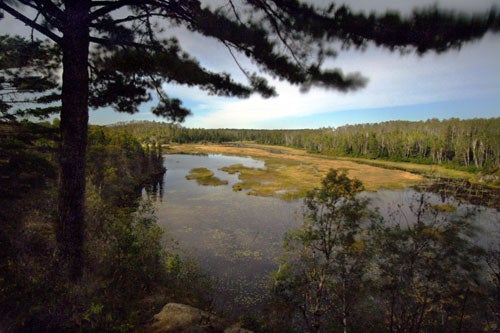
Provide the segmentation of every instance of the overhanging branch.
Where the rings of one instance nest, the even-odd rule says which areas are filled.
[[[90,42],[109,47],[118,46],[127,46],[134,47],[140,49],[147,49],[154,50],[158,49],[158,47],[154,45],[150,45],[133,42],[127,41],[113,40],[91,36],[89,40],[90,40]]]
[[[62,38],[54,33],[48,29],[37,23],[25,16],[13,8],[7,5],[4,0],[0,0],[0,9],[2,9],[17,19],[49,38],[55,42],[60,45],[62,44]]]
[[[137,4],[137,1],[129,0],[124,0],[120,1],[94,1],[91,3],[91,7],[101,7],[90,13],[89,18],[89,23],[103,16],[121,8],[125,6]]]

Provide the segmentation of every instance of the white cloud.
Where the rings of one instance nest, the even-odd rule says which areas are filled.
[[[194,115],[187,119],[185,126],[196,127],[260,127],[264,123],[270,124],[275,123],[279,124],[280,120],[297,117],[356,109],[367,109],[420,104],[471,97],[500,95],[500,68],[496,59],[500,51],[500,44],[497,36],[488,36],[481,41],[464,46],[460,52],[451,51],[443,55],[429,54],[420,58],[416,56],[403,56],[373,47],[362,53],[354,51],[341,52],[331,65],[340,68],[346,73],[360,72],[369,79],[368,86],[357,92],[345,94],[329,90],[313,89],[307,94],[300,93],[298,88],[283,82],[274,82],[280,96],[276,98],[266,99],[256,96],[243,100],[208,96],[197,88],[175,87],[168,88],[171,95],[183,99],[192,108]],[[225,48],[216,42],[210,42],[200,36],[193,36],[192,39],[181,39],[182,46],[189,52],[198,57],[203,65],[216,71],[225,70],[242,79],[241,73]],[[355,9],[384,10],[390,8],[409,12],[415,5],[426,6],[434,4],[435,0],[406,1],[380,0],[344,0]],[[473,2],[465,0],[441,0],[436,2],[440,7],[468,11],[484,11],[496,4],[500,7],[500,0],[478,0]],[[238,59],[249,65],[245,57]]]

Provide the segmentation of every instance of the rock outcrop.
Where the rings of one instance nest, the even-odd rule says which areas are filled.
[[[172,333],[176,332],[191,333],[214,333],[218,332],[225,333],[251,333],[251,331],[241,328],[236,325],[229,325],[228,322],[210,313],[187,305],[175,303],[167,303],[159,313],[154,316],[155,321],[147,332],[154,333]]]

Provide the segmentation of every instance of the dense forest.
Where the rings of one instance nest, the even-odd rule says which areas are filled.
[[[0,233],[0,331],[14,332],[39,331],[63,332],[76,331],[131,331],[142,325],[168,301],[190,299],[190,304],[204,299],[196,293],[197,272],[195,265],[183,264],[171,243],[166,243],[163,231],[157,224],[151,204],[142,198],[142,189],[162,181],[164,170],[161,147],[153,145],[143,147],[130,133],[95,125],[90,127],[87,160],[86,222],[83,276],[79,282],[69,282],[60,270],[56,252],[57,179],[58,175],[56,161],[59,157],[59,122],[39,123],[9,121],[0,123],[0,220],[3,224]]]
[[[331,155],[415,162],[429,164],[441,164],[476,171],[494,172],[500,166],[500,118],[484,119],[468,119],[464,120],[453,118],[445,120],[432,119],[425,121],[412,122],[408,121],[393,121],[371,124],[348,125],[336,128],[292,130],[248,130],[226,129],[197,129],[185,128],[178,125],[155,122],[134,122],[117,124],[113,127],[124,129],[131,132],[143,142],[175,143],[188,143],[209,142],[218,143],[236,141],[253,141],[260,144],[279,145],[300,148],[313,152]]]

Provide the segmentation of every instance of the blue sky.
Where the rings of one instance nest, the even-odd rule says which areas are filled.
[[[172,85],[164,87],[170,95],[180,98],[193,112],[183,125],[189,127],[214,128],[311,128],[393,120],[422,120],[432,118],[443,119],[453,117],[463,118],[492,117],[500,117],[500,65],[498,59],[500,52],[500,34],[487,36],[481,40],[465,46],[459,51],[451,51],[443,55],[430,54],[420,57],[413,55],[404,56],[371,46],[366,52],[349,51],[340,55],[331,65],[342,68],[345,72],[360,72],[369,79],[368,86],[356,92],[344,93],[317,88],[302,94],[298,88],[283,82],[274,82],[280,95],[276,98],[264,99],[259,96],[253,96],[248,99],[225,98],[207,95],[198,89]],[[131,120],[160,120],[150,113],[152,103],[143,105],[140,113],[133,116],[117,114],[109,110],[100,110],[91,113],[91,122],[103,124]],[[227,68],[238,76],[237,69],[232,69],[229,58]],[[219,69],[220,64],[214,64],[215,69]],[[204,59],[202,54],[200,60]]]
[[[340,68],[346,72],[360,72],[370,80],[364,89],[346,94],[334,91],[315,88],[304,94],[298,88],[283,82],[275,82],[279,96],[268,100],[255,95],[247,99],[224,98],[208,95],[197,89],[171,85],[164,88],[171,96],[180,98],[193,113],[183,125],[189,127],[212,128],[311,128],[393,120],[423,120],[431,118],[443,119],[453,117],[463,118],[500,117],[500,34],[485,36],[482,40],[467,44],[459,51],[453,51],[440,55],[431,53],[421,57],[414,55],[404,56],[371,46],[365,52],[353,51],[341,52],[337,58],[327,65]],[[349,0],[349,4],[353,9],[367,11],[393,9],[408,12],[417,5],[424,6],[436,3],[440,7],[470,12],[482,12],[495,5],[500,9],[500,0],[443,0],[439,1],[417,0],[398,1],[386,0]],[[238,79],[242,78],[241,73],[223,46],[210,42],[198,36],[186,36],[181,32],[181,46],[198,58],[203,65],[212,70],[222,70],[233,74]],[[103,124],[131,120],[160,120],[150,113],[151,103],[143,106],[140,112],[134,116],[117,114],[109,110],[101,110],[91,113],[91,122]],[[250,67],[244,57],[239,57],[239,61]]]
[[[214,128],[311,128],[393,120],[424,120],[430,118],[457,118],[500,117],[500,33],[487,35],[483,39],[466,45],[459,51],[454,50],[441,55],[430,53],[422,57],[411,55],[404,56],[371,46],[364,52],[351,50],[339,52],[339,56],[327,63],[328,67],[341,69],[346,73],[359,72],[369,80],[366,87],[358,91],[345,94],[337,91],[314,88],[307,93],[301,93],[298,88],[284,82],[269,80],[276,86],[279,97],[264,99],[256,95],[246,99],[226,98],[208,95],[199,89],[175,85],[163,86],[170,97],[180,98],[193,113],[182,125],[189,127]],[[246,82],[243,75],[224,46],[212,40],[168,26],[167,31],[179,39],[181,47],[199,60],[208,70],[230,72],[237,81]],[[384,0],[340,0],[355,10],[382,11],[393,9],[407,13],[416,6],[428,6],[436,3],[439,7],[467,12],[483,12],[495,5],[500,9],[500,0],[408,0],[404,1]],[[108,108],[90,112],[90,123],[95,124],[108,124],[121,121],[140,120],[162,120],[150,112],[155,101],[143,105],[136,115],[116,113]],[[0,30],[11,33],[22,33],[27,31],[25,26],[7,16],[1,23]],[[242,55],[237,55],[238,61],[251,70],[253,65]],[[203,0],[213,6],[223,4],[224,0]],[[308,0],[322,5],[330,1]]]

